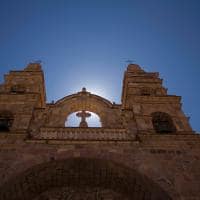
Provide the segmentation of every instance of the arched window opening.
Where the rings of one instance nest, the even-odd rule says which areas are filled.
[[[154,95],[154,90],[151,88],[142,88],[140,92],[141,96],[149,96]]]
[[[25,93],[25,89],[26,90],[24,86],[19,84],[17,85],[13,85],[10,90],[12,93]]]
[[[84,128],[89,127],[102,127],[100,119],[100,117],[96,114],[92,112],[88,111],[78,111],[73,113],[68,116],[66,121],[65,123],[65,127],[80,127]]]
[[[156,113],[152,113],[152,121],[154,129],[155,129],[156,133],[169,133],[176,132],[176,129],[170,116],[166,113],[158,112],[154,112]]]
[[[145,89],[142,89],[141,92],[141,96],[150,96],[151,95],[149,90]]]
[[[12,113],[11,113],[8,111],[4,111],[0,112],[0,132],[8,132],[10,131],[10,127],[12,126],[13,121],[13,117]]]

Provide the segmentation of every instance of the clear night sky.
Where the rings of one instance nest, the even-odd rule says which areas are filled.
[[[199,111],[200,97],[200,3],[199,0],[0,0],[0,81],[3,82],[3,75],[10,70],[19,69],[23,69],[27,63],[37,60],[42,60],[45,73],[47,93],[48,101],[56,100],[62,97],[78,91],[84,86],[90,91],[117,103],[120,103],[123,74],[126,67],[126,60],[129,59],[140,65],[147,71],[158,71],[164,80],[164,84],[168,89],[169,94],[174,94],[182,96],[183,109],[186,114],[191,117],[190,121],[194,130],[200,131]]]

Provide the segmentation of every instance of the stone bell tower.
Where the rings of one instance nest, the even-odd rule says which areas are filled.
[[[7,122],[7,128],[14,132],[27,132],[35,108],[41,108],[39,109],[45,108],[46,104],[46,93],[45,89],[44,76],[43,72],[39,63],[29,63],[24,70],[18,71],[11,71],[4,76],[4,83],[0,87],[0,118],[5,121],[4,126]]]
[[[151,72],[146,72],[138,65],[134,64],[130,64],[127,68],[124,75],[122,95],[122,108],[125,113],[129,112],[132,113],[131,120],[134,127],[133,121],[134,121],[138,134],[143,133],[148,134],[156,132],[165,133],[175,133],[179,134],[187,132],[192,134],[192,130],[188,122],[188,118],[184,114],[181,108],[181,96],[169,95],[167,93],[167,89],[162,86],[162,79],[159,78],[159,73]]]

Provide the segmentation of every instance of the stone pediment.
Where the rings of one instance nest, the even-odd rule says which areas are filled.
[[[80,101],[84,102],[89,101],[93,100],[92,101],[100,104],[104,107],[106,107],[111,108],[113,105],[110,101],[102,97],[91,93],[85,90],[87,89],[83,88],[82,91],[79,92],[71,95],[66,96],[62,98],[55,102],[55,106],[59,106],[63,104],[69,103],[71,101]]]

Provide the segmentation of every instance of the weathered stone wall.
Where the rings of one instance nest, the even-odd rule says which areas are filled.
[[[122,107],[124,112],[132,110],[134,116],[138,131],[139,132],[155,132],[152,123],[152,118],[151,114],[155,112],[161,112],[166,113],[170,115],[178,133],[185,131],[189,133],[192,132],[192,128],[191,128],[187,118],[184,114],[181,108],[181,97],[173,95],[168,95],[166,90],[162,85],[162,81],[159,77],[159,73],[148,73],[141,69],[139,65],[134,64],[130,64],[125,72],[123,83],[122,98]]]
[[[11,178],[37,165],[44,163],[52,162],[74,158],[87,158],[100,159],[104,161],[112,161],[121,165],[132,169],[143,176],[147,177],[155,182],[163,189],[174,199],[199,199],[200,174],[199,170],[200,162],[200,156],[199,152],[200,146],[200,135],[187,135],[174,135],[168,136],[144,135],[139,138],[141,140],[129,142],[107,142],[93,141],[89,142],[83,141],[76,142],[52,140],[23,140],[24,135],[13,135],[1,135],[1,142],[0,155],[1,159],[0,172],[0,177],[2,185]]]
[[[48,105],[45,101],[45,87],[43,73],[39,64],[31,64],[21,71],[10,72],[5,78],[5,83],[0,86],[0,123],[4,125],[9,116],[4,116],[5,111],[12,113],[13,121],[7,132],[0,131],[0,200],[20,200],[37,198],[33,195],[51,191],[51,187],[74,188],[83,191],[88,189],[81,189],[83,183],[89,187],[91,192],[96,188],[106,188],[115,196],[111,191],[116,191],[126,199],[135,199],[162,200],[166,199],[199,200],[200,182],[200,136],[194,133],[188,121],[181,108],[181,97],[168,95],[164,87],[158,73],[147,73],[137,65],[129,65],[124,77],[122,96],[122,104],[116,104],[96,95],[89,93],[84,89],[80,92],[66,97]],[[87,110],[98,114],[101,120],[102,128],[65,128],[64,125],[68,115],[79,110]],[[160,112],[162,116],[169,116],[170,120],[163,119],[153,122],[152,113]],[[162,123],[163,132],[156,129]],[[174,132],[170,128],[170,123],[175,127]]]

